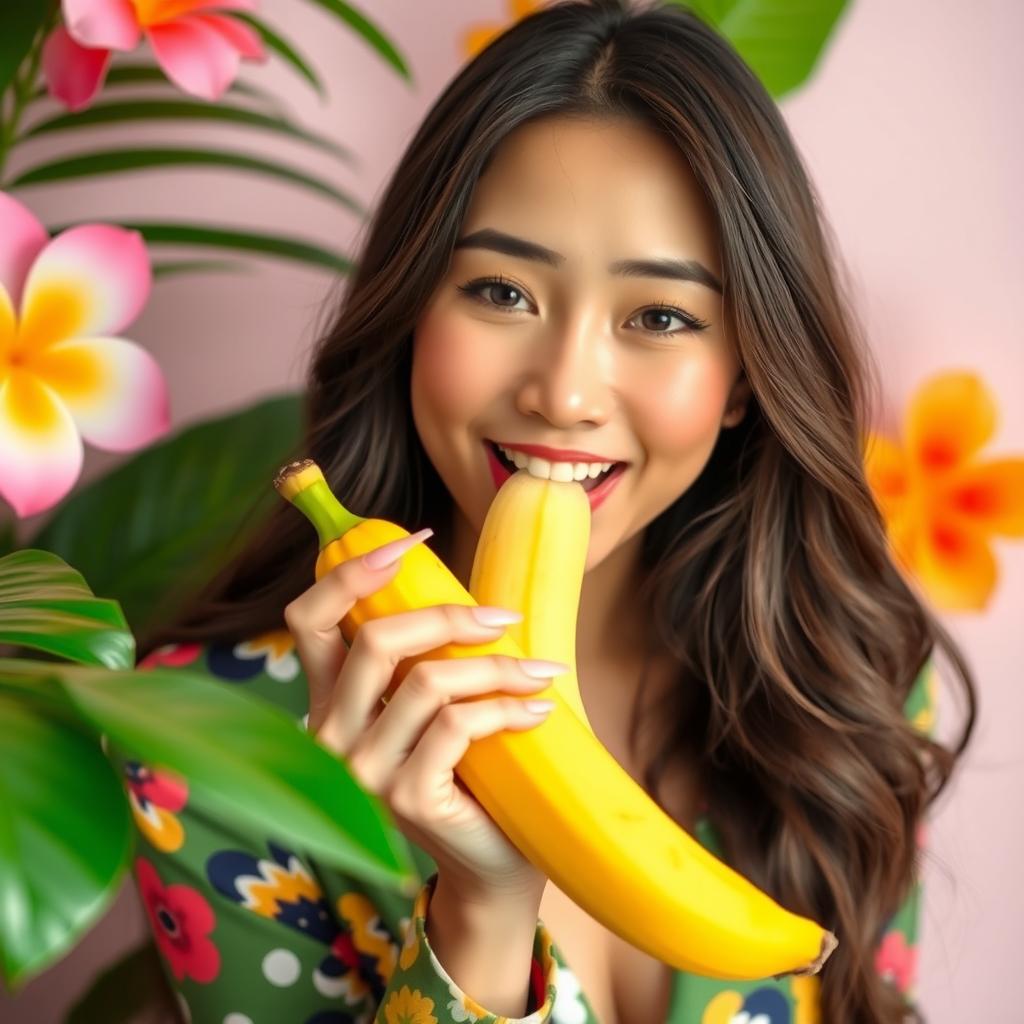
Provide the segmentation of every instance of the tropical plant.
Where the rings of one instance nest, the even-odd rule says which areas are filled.
[[[135,666],[135,641],[115,600],[96,598],[80,574],[50,552],[28,549],[0,558],[0,643],[35,650],[36,658],[0,657],[0,793],[0,975],[12,991],[59,959],[107,909],[131,864],[135,833],[123,787],[104,751],[109,743],[126,752],[142,751],[163,770],[187,779],[189,787],[215,802],[222,815],[265,828],[267,821],[320,859],[359,878],[408,893],[418,882],[415,864],[385,805],[358,784],[341,760],[332,756],[280,709],[201,675]]]
[[[222,103],[183,96],[167,77],[168,58],[157,48],[158,63],[131,62],[107,67],[111,49],[131,50],[142,31],[154,46],[155,27],[134,23],[135,41],[123,36],[132,26],[117,25],[123,44],[111,48],[111,28],[96,47],[84,46],[71,18],[62,23],[58,0],[25,0],[0,9],[0,189],[8,191],[130,171],[179,167],[207,167],[258,174],[325,197],[362,217],[366,211],[359,201],[331,182],[276,159],[226,148],[176,144],[140,147],[128,143],[61,153],[14,175],[5,172],[9,155],[27,140],[48,137],[74,140],[98,126],[118,125],[129,131],[133,124],[158,122],[215,123],[248,128],[262,135],[297,140],[350,163],[353,155],[338,142],[303,127],[281,112],[280,103],[263,89],[236,80],[226,87],[227,63],[219,69],[220,90],[229,96]],[[352,263],[342,254],[305,239],[235,225],[149,220],[117,224],[139,231],[149,245],[197,246],[242,255],[268,255],[347,274]],[[235,52],[243,57],[265,51],[275,54],[323,97],[321,78],[295,45],[251,11],[256,0],[235,1],[231,19],[203,11],[217,7],[216,0],[192,0],[193,18],[219,18],[239,40]],[[50,83],[58,82],[56,66],[86,60],[86,73],[117,97],[101,104],[79,98],[80,109],[55,115],[41,111],[50,92],[41,80],[45,49],[50,49]],[[387,35],[343,0],[307,0],[332,15],[371,47],[409,84],[412,80],[406,62]],[[176,273],[237,268],[237,260],[175,259],[154,262],[156,278]],[[64,0],[63,14],[96,8],[106,17],[121,6],[102,0]],[[137,85],[168,92],[155,98],[121,94]],[[68,225],[50,226],[51,235],[66,229]],[[174,81],[188,86],[189,80],[178,73]],[[197,82],[192,96],[204,95]]]

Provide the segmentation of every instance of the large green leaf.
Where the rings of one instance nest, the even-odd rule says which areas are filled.
[[[114,64],[109,70],[103,85],[104,94],[112,89],[125,86],[146,85],[157,85],[164,86],[175,95],[180,95],[180,90],[170,82],[162,68],[154,64]],[[245,95],[276,108],[280,108],[280,101],[273,93],[239,79],[235,79],[227,89],[227,94]],[[49,92],[45,85],[35,90],[31,97],[32,102],[48,98]]]
[[[263,401],[238,412],[203,422],[149,447],[67,498],[49,521],[32,539],[32,546],[57,553],[69,563],[77,565],[96,591],[116,598],[138,636],[160,615],[168,615],[248,537],[248,526],[279,499],[271,483],[278,468],[295,455],[301,432],[301,410],[299,396],[285,395]]]
[[[0,12],[0,93],[4,92],[14,79],[16,73],[31,47],[36,34],[45,21],[50,4],[49,0],[6,0]]]
[[[144,760],[149,766],[178,773],[216,816],[245,825],[288,846],[301,848],[324,862],[365,881],[414,895],[420,879],[407,842],[395,825],[385,804],[358,784],[343,761],[326,750],[282,709],[202,673],[160,668],[115,672],[72,665],[0,659],[0,678],[22,675],[59,679],[72,703],[97,731],[104,734],[118,755]]]
[[[355,199],[332,184],[280,163],[255,156],[228,151],[169,147],[101,151],[64,157],[29,169],[8,183],[8,188],[144,169],[163,169],[175,166],[217,167],[251,171],[301,185],[335,200],[361,215],[366,213],[365,208]]]
[[[163,222],[159,223],[118,221],[122,227],[140,232],[148,244],[198,245],[275,256],[348,274],[355,265],[345,257],[300,239],[213,226]],[[73,225],[61,224],[48,227],[51,237]]]
[[[397,70],[406,79],[412,82],[412,76],[405,62],[391,41],[374,25],[364,16],[343,0],[310,0],[324,9],[352,28],[361,36]]]
[[[296,70],[304,78],[308,81],[322,98],[326,98],[326,93],[322,82],[308,61],[300,55],[292,45],[268,25],[256,17],[245,12],[235,11],[233,16],[248,23],[261,37],[268,48],[276,53]]]
[[[135,663],[135,641],[127,626],[123,612],[115,600],[95,597],[80,573],[48,550],[19,550],[0,558],[0,643],[27,647],[81,663],[116,668],[132,668]]]
[[[133,842],[128,806],[115,772],[104,756],[95,735],[81,723],[41,710],[13,693],[0,689],[0,968],[6,985],[13,990],[63,956],[110,907],[127,869]],[[13,661],[4,664],[22,665],[34,663]],[[0,682],[8,674],[0,667]]]
[[[846,6],[847,0],[677,0],[717,29],[734,47],[759,77],[772,96],[777,99],[803,84],[812,72],[837,21]]]
[[[22,139],[55,132],[83,128],[95,125],[141,121],[149,123],[158,120],[203,120],[255,127],[306,142],[351,162],[353,158],[350,151],[326,137],[309,131],[281,116],[229,105],[223,102],[215,104],[187,99],[133,99],[94,104],[78,112],[62,114],[39,122],[21,134]]]
[[[249,272],[251,268],[245,264],[228,260],[210,260],[193,259],[189,260],[171,260],[155,262],[151,265],[154,279],[160,279],[184,273],[197,273],[205,275],[210,273],[226,271],[231,272]]]

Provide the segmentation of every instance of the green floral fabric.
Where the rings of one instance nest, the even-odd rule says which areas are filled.
[[[600,1024],[553,937],[540,919],[535,933],[527,1015],[512,1019],[494,1014],[460,989],[437,959],[424,929],[437,866],[414,842],[409,845],[423,883],[414,896],[400,895],[334,871],[272,831],[256,835],[207,807],[185,780],[107,743],[107,754],[122,773],[139,838],[133,873],[170,984],[186,1022],[214,1024]],[[307,686],[288,630],[277,630],[237,644],[174,644],[156,650],[139,665],[207,673],[213,685],[238,685],[304,721],[307,710]],[[815,1024],[819,1020],[816,977],[734,983],[674,970],[667,1024]],[[886,928],[876,954],[876,968],[912,1000],[921,891],[919,882]],[[934,732],[935,679],[931,661],[916,682],[905,712],[923,732]],[[699,842],[721,856],[711,822],[702,816],[695,829]]]

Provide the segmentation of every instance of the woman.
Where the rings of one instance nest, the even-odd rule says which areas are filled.
[[[470,740],[504,728],[532,728],[522,697],[547,685],[513,662],[429,662],[383,707],[379,700],[397,660],[450,641],[483,642],[502,630],[441,606],[367,623],[347,652],[335,625],[355,600],[383,586],[395,571],[352,561],[311,586],[315,549],[308,523],[282,501],[251,545],[216,578],[186,618],[139,645],[147,664],[174,663],[237,679],[290,710],[390,807],[430,879],[411,902],[334,875],[270,838],[229,833],[180,791],[173,801],[184,839],[138,821],[151,842],[136,871],[173,981],[194,1020],[387,1021],[723,1022],[734,1019],[898,1022],[908,1013],[918,902],[918,829],[969,740],[975,717],[974,679],[954,643],[896,570],[862,468],[861,441],[869,415],[870,361],[838,282],[809,181],[777,109],[757,79],[722,39],[681,7],[603,2],[554,4],[518,22],[460,72],[429,112],[385,190],[346,293],[312,356],[301,454],[313,457],[348,508],[433,532],[431,546],[466,585],[483,519],[510,458],[543,475],[552,461],[616,466],[592,494],[593,526],[578,623],[578,676],[588,716],[606,747],[674,818],[780,903],[836,932],[840,945],[816,977],[730,983],[675,972],[620,941],[567,900],[508,841],[451,773]],[[968,714],[959,745],[949,750],[928,736],[930,656],[941,645],[966,693]],[[192,901],[203,956],[181,959],[180,925],[165,889],[173,878]],[[145,765],[125,759],[126,770],[157,788]],[[465,704],[459,698],[492,691],[507,696]]]

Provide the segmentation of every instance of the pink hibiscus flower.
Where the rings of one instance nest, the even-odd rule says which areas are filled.
[[[88,224],[70,228],[52,239],[28,208],[0,191],[0,494],[22,518],[52,507],[70,491],[83,465],[83,439],[107,451],[128,451],[144,446],[169,429],[169,402],[163,374],[153,357],[136,343],[114,336],[136,317],[148,298],[153,276],[141,234],[112,225]]]
[[[187,975],[198,983],[209,983],[217,977],[220,971],[220,954],[213,942],[207,937],[216,925],[215,913],[199,891],[184,885],[164,886],[153,864],[140,856],[135,863],[135,871],[142,899],[161,953],[165,956],[177,980],[181,980]]]
[[[145,36],[157,61],[170,80],[185,92],[210,101],[217,100],[235,79],[241,59],[266,60],[266,52],[259,34],[245,22],[216,12],[236,10],[249,12],[257,10],[258,0],[63,0],[63,25],[58,25],[47,39],[42,50],[42,69],[50,94],[74,112],[87,106],[101,88],[110,63],[111,51],[132,51]]]

